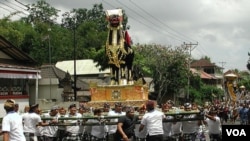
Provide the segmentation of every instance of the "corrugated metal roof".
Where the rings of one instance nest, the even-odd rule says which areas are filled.
[[[0,34],[0,51],[1,51],[11,57],[12,59],[20,61],[21,63],[32,64],[36,64],[36,61],[24,52],[18,48],[16,47],[11,43],[3,37]]]
[[[15,46],[3,37],[0,34],[0,78],[8,78],[13,79],[17,78],[22,79],[40,79],[41,77],[39,73],[40,73],[40,70],[37,70],[36,65],[36,61],[34,60],[24,52]]]
[[[96,64],[92,59],[87,59],[83,60],[76,60],[76,75],[85,75],[89,74],[87,75],[94,74],[105,74],[110,73],[110,70],[108,69],[104,71],[99,71],[100,67],[96,67],[97,62]],[[61,61],[57,62],[55,66],[60,69],[66,72],[69,72],[70,75],[74,75],[74,60],[70,60],[66,61]]]

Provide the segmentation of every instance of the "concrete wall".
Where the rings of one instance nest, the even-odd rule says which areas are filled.
[[[43,79],[40,79],[39,82],[38,99],[56,99],[60,101],[62,101],[62,99],[61,95],[63,90],[62,88],[58,88],[59,82],[57,78],[47,78]]]
[[[61,94],[62,94],[63,90],[62,88],[58,88],[58,85],[39,85],[38,95],[38,99],[56,99],[58,101],[63,101]]]
[[[43,99],[50,100],[55,99],[57,101],[63,101],[63,99],[61,95],[63,91],[63,88],[59,88],[58,85],[59,84],[58,79],[54,78],[49,79],[50,78],[45,79],[40,79],[38,82],[38,94],[36,98],[36,86],[34,82],[30,85],[29,94],[30,95],[29,102],[32,103],[38,103],[38,100],[36,99]]]

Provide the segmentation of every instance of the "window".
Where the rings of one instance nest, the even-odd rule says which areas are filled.
[[[0,78],[0,96],[9,95],[23,95],[27,94],[26,86],[27,80],[25,79],[12,79]]]

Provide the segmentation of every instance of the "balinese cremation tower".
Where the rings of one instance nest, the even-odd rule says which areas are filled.
[[[148,87],[145,83],[145,81],[141,74],[136,66],[133,66],[134,53],[131,47],[131,40],[127,31],[122,27],[123,16],[122,9],[116,9],[112,10],[106,10],[106,17],[108,24],[108,33],[107,40],[105,48],[105,54],[109,59],[111,82],[107,85],[98,85],[95,83],[90,83],[91,100],[89,103],[90,105],[99,106],[101,107],[104,103],[109,102],[111,106],[116,102],[120,102],[126,104],[126,105],[139,106],[145,102],[148,98]]]

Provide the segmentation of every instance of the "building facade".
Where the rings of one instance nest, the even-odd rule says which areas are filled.
[[[40,70],[36,68],[37,64],[38,63],[29,56],[18,48],[14,46],[11,42],[5,39],[4,37],[0,36],[0,107],[3,107],[3,104],[6,99],[13,99],[18,103],[20,108],[21,113],[25,105],[27,105],[32,104],[37,102],[38,92],[38,81],[41,77],[40,72]],[[2,117],[5,112],[3,108],[0,108],[0,116]]]

